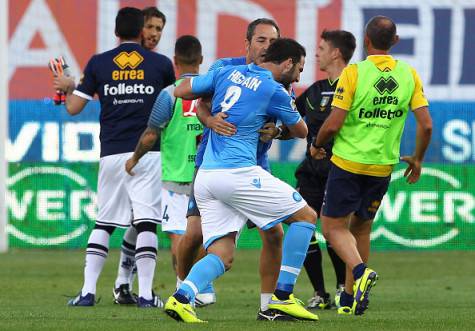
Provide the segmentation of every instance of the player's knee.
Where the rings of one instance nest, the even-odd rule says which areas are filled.
[[[102,230],[107,232],[109,235],[113,235],[112,234],[116,228],[115,226],[105,225],[100,225],[96,223],[94,227],[94,229],[98,230]]]
[[[234,258],[233,256],[229,256],[223,259],[222,260],[224,266],[226,271],[230,270],[232,266]]]
[[[182,237],[182,241],[191,247],[197,247],[201,245],[203,241],[203,239],[201,227],[201,218],[198,216],[189,216],[187,219],[187,227],[185,232]]]
[[[306,223],[316,224],[317,217],[317,213],[308,205],[305,206],[292,215],[290,219],[291,221],[308,222]]]
[[[361,218],[353,216],[350,223],[350,231],[354,234],[361,235],[361,236],[365,235],[369,235],[371,231],[373,220],[365,220]]]
[[[189,247],[197,248],[202,244],[203,240],[202,234],[190,231],[186,231],[184,235],[182,237],[180,241],[180,245],[184,244],[185,245]]]
[[[330,242],[331,242],[332,238],[332,234],[333,235],[335,231],[335,227],[333,227],[337,224],[332,223],[332,221],[331,220],[327,220],[323,218],[322,219],[321,226],[322,234],[327,241]]]
[[[322,233],[322,234],[327,242],[330,242],[331,232],[329,228],[322,223],[322,229],[321,227]]]
[[[139,223],[135,223],[135,228],[136,226],[137,233],[149,232],[156,233],[157,228],[157,224],[153,222],[145,221],[143,221]]]

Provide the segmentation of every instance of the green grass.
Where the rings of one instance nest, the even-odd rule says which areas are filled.
[[[475,252],[436,252],[426,253],[404,252],[376,253],[372,255],[371,265],[380,275],[379,282],[372,292],[370,310],[362,317],[337,316],[335,310],[319,312],[320,321],[316,323],[268,323],[254,321],[259,303],[258,252],[254,250],[238,250],[234,268],[215,283],[219,302],[213,306],[198,310],[199,317],[210,322],[205,325],[189,325],[179,324],[169,318],[159,309],[140,310],[134,307],[120,307],[112,304],[111,289],[115,276],[118,257],[118,251],[112,251],[98,284],[98,296],[102,298],[99,304],[91,308],[67,307],[65,294],[73,295],[81,288],[84,251],[52,250],[14,250],[0,257],[0,330],[88,330],[140,331],[151,330],[268,330],[272,328],[278,330],[302,330],[306,329],[341,330],[475,330],[475,299],[474,290]],[[156,290],[165,298],[172,293],[175,283],[170,264],[169,251],[160,251],[154,285]],[[303,271],[296,287],[296,294],[302,299],[307,300],[312,291],[304,271]],[[334,277],[325,255],[325,270],[328,289],[333,291]]]

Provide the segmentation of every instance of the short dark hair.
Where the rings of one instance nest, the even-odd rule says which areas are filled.
[[[348,63],[353,55],[356,47],[356,40],[353,34],[347,31],[341,30],[324,30],[321,35],[321,38],[332,45],[335,48],[339,49],[343,59],[345,63]]]
[[[306,56],[306,52],[304,47],[296,41],[292,39],[288,38],[279,38],[269,46],[267,50],[264,58],[264,62],[271,62],[276,64],[280,64],[290,58],[291,58],[294,64],[300,62],[301,58]]]
[[[175,56],[178,62],[182,64],[189,65],[196,65],[200,64],[202,57],[202,47],[200,41],[195,37],[191,35],[185,35],[180,37],[176,40],[175,47]]]
[[[144,26],[144,16],[141,10],[133,7],[125,7],[120,9],[116,17],[115,34],[120,38],[126,40],[134,39],[139,37],[141,33]]]
[[[277,31],[278,37],[280,37],[280,29],[275,21],[271,19],[265,18],[260,18],[253,21],[249,24],[247,28],[246,39],[249,41],[251,41],[254,34],[257,26],[261,24],[270,25],[272,25]]]
[[[144,20],[146,21],[152,17],[156,17],[160,19],[162,19],[164,26],[166,23],[166,17],[164,13],[160,11],[157,7],[153,6],[149,7],[147,7],[142,10],[144,16]]]
[[[387,51],[393,46],[393,43],[396,36],[396,26],[394,22],[388,17],[384,16],[375,16],[367,23],[366,28],[366,34],[374,48]]]

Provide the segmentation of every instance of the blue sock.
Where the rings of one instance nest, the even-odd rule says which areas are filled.
[[[280,300],[286,300],[293,291],[294,286],[306,256],[310,240],[315,230],[315,225],[307,222],[296,222],[291,223],[285,236],[283,244],[283,257],[275,294]]]
[[[215,293],[214,286],[213,288],[213,284],[212,282],[208,284],[204,289],[199,292],[199,293],[204,294],[211,293]]]
[[[343,291],[340,296],[340,306],[343,307],[352,307],[354,298],[353,299],[353,295],[349,294],[345,291]]]
[[[194,301],[195,296],[209,285],[213,281],[222,275],[225,271],[224,264],[218,256],[213,254],[208,254],[194,265],[186,279],[182,283],[174,296],[179,302],[187,304],[191,301]]]
[[[366,268],[367,267],[365,263],[360,263],[354,267],[352,271],[353,275],[355,281],[361,277],[363,275]]]

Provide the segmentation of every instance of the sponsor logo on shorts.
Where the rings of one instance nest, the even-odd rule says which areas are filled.
[[[257,178],[253,179],[253,180],[251,184],[257,188],[260,189],[261,187],[261,183],[260,178]]]
[[[371,203],[371,204],[367,209],[368,211],[372,213],[376,213],[381,203],[381,201],[377,200],[376,200]]]

